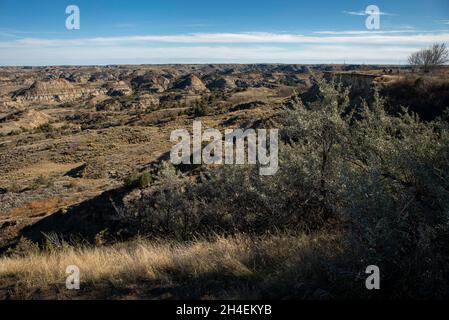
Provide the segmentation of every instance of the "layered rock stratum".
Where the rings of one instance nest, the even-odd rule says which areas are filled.
[[[103,90],[92,88],[78,86],[64,79],[60,78],[46,81],[35,81],[29,88],[20,90],[13,95],[13,97],[19,100],[53,102],[61,102],[73,100],[89,94],[98,94]]]

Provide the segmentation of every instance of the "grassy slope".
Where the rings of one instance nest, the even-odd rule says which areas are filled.
[[[339,252],[336,238],[330,235],[310,236],[265,236],[256,238],[242,235],[228,238],[218,237],[212,241],[200,240],[184,244],[142,240],[106,247],[71,247],[46,253],[36,252],[23,256],[4,257],[0,259],[0,298],[57,298],[61,299],[86,298],[114,298],[118,299],[145,298],[175,299],[182,298],[286,298],[291,295],[318,298],[315,286],[308,287],[304,280],[314,279],[320,271],[319,265],[325,256],[330,258]],[[65,289],[66,267],[73,264],[79,266],[81,273],[81,291],[70,291]],[[298,283],[298,292],[292,292],[293,288],[292,283]]]

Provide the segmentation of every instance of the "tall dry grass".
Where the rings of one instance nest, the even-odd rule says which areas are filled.
[[[266,236],[254,238],[241,235],[232,237],[217,237],[214,241],[201,240],[185,243],[140,240],[106,247],[65,248],[52,253],[33,252],[23,257],[0,257],[0,283],[8,279],[15,279],[16,294],[23,297],[27,291],[34,289],[43,289],[53,286],[63,289],[67,275],[65,271],[68,265],[77,265],[80,269],[81,286],[86,283],[94,291],[96,285],[108,283],[118,288],[145,280],[170,285],[194,282],[207,284],[208,280],[226,279],[254,282],[259,284],[275,279],[282,271],[294,267],[302,271],[296,275],[314,272],[314,258],[319,259],[321,251],[331,254],[339,253],[335,245],[335,237],[329,235],[311,236]],[[241,294],[235,293],[228,298],[235,298]]]

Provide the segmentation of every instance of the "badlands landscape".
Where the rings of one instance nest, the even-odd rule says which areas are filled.
[[[92,203],[105,192],[120,188],[130,175],[144,171],[156,163],[166,159],[172,145],[169,132],[177,128],[191,128],[193,119],[199,119],[212,128],[236,127],[249,128],[261,122],[273,122],[277,114],[297,96],[312,91],[311,72],[341,72],[348,84],[354,82],[358,90],[370,91],[372,82],[379,78],[393,78],[396,76],[382,75],[382,66],[365,74],[352,73],[350,66],[247,65],[163,65],[155,66],[57,67],[1,68],[0,106],[1,194],[1,227],[0,244],[3,249],[16,242],[23,229],[55,214],[69,211],[85,203]],[[103,211],[91,211],[92,218]],[[63,226],[53,225],[55,233]]]
[[[109,211],[111,205],[99,199],[106,192],[111,192],[122,187],[129,176],[145,171],[165,159],[173,144],[170,140],[170,131],[180,128],[191,128],[193,119],[198,118],[211,127],[230,127],[251,126],[257,121],[267,121],[281,109],[291,96],[310,87],[310,72],[308,67],[272,65],[209,65],[169,65],[161,66],[54,67],[44,68],[1,68],[0,104],[1,168],[0,245],[4,250],[14,243],[25,227],[30,227],[51,217],[81,207],[85,204],[101,205],[90,212],[88,219],[101,215],[105,205]],[[63,225],[51,225],[55,232],[66,232]],[[102,224],[94,226],[86,222],[79,228],[103,228]],[[67,223],[67,228],[78,228]]]
[[[339,192],[361,179],[377,191],[351,189],[351,199],[364,204],[366,212],[408,212],[411,217],[427,204],[435,211],[447,213],[447,172],[443,173],[445,154],[440,150],[425,151],[444,162],[434,162],[441,189],[430,190],[433,183],[418,175],[412,178],[415,169],[434,170],[423,165],[424,158],[409,159],[412,163],[399,163],[403,155],[391,160],[388,143],[393,140],[382,135],[369,141],[374,144],[362,152],[363,139],[342,131],[344,121],[332,119],[338,137],[354,137],[353,153],[332,147],[337,143],[349,148],[348,140],[337,138],[323,148],[312,139],[296,153],[288,150],[298,144],[299,126],[291,126],[291,110],[337,101],[345,115],[379,103],[382,96],[383,119],[394,122],[405,108],[424,123],[446,123],[449,100],[448,67],[425,74],[406,66],[250,64],[206,65],[133,65],[34,67],[1,67],[0,75],[0,253],[4,270],[0,266],[0,298],[193,298],[327,298],[359,295],[358,285],[340,279],[358,279],[364,270],[346,266],[346,256],[335,262],[335,254],[346,252],[347,240],[340,242],[342,232],[348,230],[347,219],[362,207],[350,202]],[[176,129],[191,129],[193,120],[201,120],[205,128],[282,128],[284,163],[296,164],[295,174],[285,172],[265,190],[252,195],[243,181],[241,187],[226,185],[225,181],[237,181],[241,173],[225,167],[216,180],[208,180],[215,169],[204,166],[174,166],[169,163],[170,133]],[[88,263],[89,250],[98,250],[96,256],[105,267],[104,274],[90,266],[85,266],[87,283],[77,292],[64,290],[65,264],[73,260]],[[392,283],[383,294],[388,297],[410,296],[409,280],[425,271],[418,268],[410,278],[392,277]],[[387,254],[396,255],[396,234],[384,247],[372,249],[372,257],[381,254],[388,270],[397,270]],[[421,128],[421,122],[412,124],[407,119],[397,127],[409,125],[419,137],[426,130],[447,130]],[[447,148],[447,136],[424,139],[429,145]],[[447,271],[438,271],[447,257],[434,265],[432,280],[445,279]],[[204,180],[215,181],[226,189],[201,189]],[[292,278],[290,267],[297,267],[300,256],[309,262]],[[376,192],[381,190],[378,181],[384,188],[382,192],[399,195],[381,202]],[[262,197],[272,187],[282,193],[272,201]],[[28,264],[59,266],[57,271],[48,267],[25,269]],[[407,155],[414,147],[406,145],[393,147]],[[423,288],[422,296],[448,294],[437,290],[430,294]],[[436,230],[432,242],[445,243]],[[280,261],[286,267],[279,272],[272,266]],[[321,278],[312,272],[316,268],[329,275]],[[234,209],[220,206],[223,196]],[[192,210],[192,222],[180,213]],[[443,255],[444,248],[437,246],[430,250]],[[399,221],[378,218],[382,222],[393,225]],[[316,157],[306,161],[304,155],[314,156],[310,148],[317,151]],[[299,181],[280,180],[297,174]],[[307,128],[315,130],[317,125],[312,118]],[[168,189],[160,186],[163,181],[174,184]],[[273,213],[288,214],[291,210],[292,216],[280,218]],[[239,210],[245,210],[245,216],[232,215]],[[426,222],[433,226],[440,223],[429,218]],[[211,213],[223,210],[223,215],[218,218]],[[200,260],[211,262],[205,266],[196,265]],[[359,166],[365,171],[355,178]],[[341,209],[352,207],[351,215]],[[156,264],[150,272],[145,265]],[[382,139],[385,145],[373,145]],[[373,237],[387,237],[377,232]],[[349,165],[339,166],[344,159]],[[405,192],[416,195],[410,199]],[[114,261],[121,265],[114,269]],[[318,136],[326,140],[327,134]]]

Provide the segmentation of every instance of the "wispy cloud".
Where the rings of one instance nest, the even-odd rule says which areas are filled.
[[[63,32],[47,31],[27,31],[11,29],[2,29],[4,28],[0,29],[0,36],[2,36],[14,38],[20,38],[24,36],[25,35],[38,35],[36,34],[43,35],[50,35],[63,34]]]
[[[237,47],[221,46],[201,46],[193,47],[187,46],[142,48],[133,46],[127,47],[93,47],[88,50],[78,47],[60,47],[50,50],[40,47],[36,47],[32,49],[15,49],[8,53],[0,49],[0,60],[6,65],[28,65],[37,63],[42,65],[51,64],[67,64],[82,65],[91,64],[139,63],[341,63],[345,62],[350,63],[394,63],[405,62],[408,55],[418,48],[388,47],[381,47],[371,48],[356,46],[328,45],[324,46],[312,45],[299,48],[272,46]]]
[[[407,24],[401,24],[396,26],[398,27],[396,28],[403,30],[412,30],[412,31],[416,29],[413,25]]]
[[[18,38],[18,36],[14,34],[6,32],[4,32],[0,31],[0,37],[14,38]]]
[[[245,62],[326,63],[345,61],[349,63],[383,63],[404,61],[411,52],[435,42],[449,42],[449,30],[411,32],[407,30],[372,31],[348,30],[350,31],[319,31],[307,35],[288,33],[249,32],[235,33],[204,33],[157,35],[140,35],[63,39],[35,38],[31,37],[16,39],[11,38],[0,42],[0,60],[3,65],[64,64],[151,63],[182,63]]]
[[[348,15],[359,16],[366,16],[370,14],[365,11],[366,10],[361,10],[357,11],[343,11],[341,12]],[[380,11],[378,15],[391,16],[397,15],[396,14],[384,12]]]
[[[315,34],[330,35],[360,35],[381,34],[391,34],[410,33],[434,33],[435,31],[436,30],[430,31],[426,31],[404,30],[348,30],[346,31],[318,31],[314,32]]]
[[[100,37],[90,38],[66,39],[22,38],[14,41],[4,42],[0,42],[0,48],[21,46],[22,47],[42,46],[47,47],[70,46],[96,46],[137,44],[146,45],[161,43],[198,44],[261,44],[268,43],[299,44],[345,44],[368,45],[417,45],[428,44],[434,42],[449,42],[449,31],[445,30],[440,32],[417,32],[413,33],[402,31],[403,32],[373,31],[320,31],[314,35],[257,32],[245,33],[202,33],[167,35],[143,35],[112,37]]]

